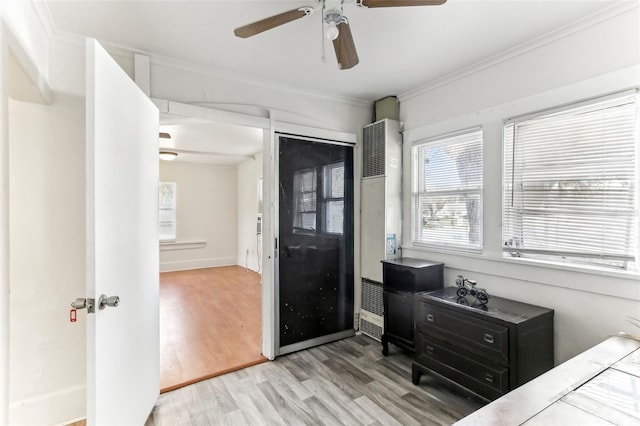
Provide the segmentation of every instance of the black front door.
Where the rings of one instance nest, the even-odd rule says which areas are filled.
[[[278,135],[279,156],[278,294],[280,354],[327,342],[353,334],[354,295],[353,248],[354,215],[353,210],[353,147],[349,145],[287,135]]]

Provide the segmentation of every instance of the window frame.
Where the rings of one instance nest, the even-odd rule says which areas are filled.
[[[159,181],[158,192],[158,235],[160,243],[169,243],[177,241],[177,183],[172,181]],[[173,235],[165,234],[165,238],[160,231],[163,222],[161,219],[162,214],[160,212],[164,210],[173,211],[173,221],[165,221],[173,224]],[[167,185],[172,186],[173,200],[173,208],[164,208],[162,207],[160,186]]]
[[[342,235],[344,232],[344,198],[345,200],[344,176],[345,166],[344,161],[339,161],[322,166],[322,171],[323,175],[322,180],[323,185],[322,200],[322,218],[323,222],[322,227],[322,231],[327,234],[334,235]],[[343,228],[338,232],[333,232],[329,230],[329,225],[328,204],[342,202],[342,218]],[[332,189],[333,179],[331,172],[338,168],[343,168],[343,188],[341,197],[333,197],[333,193]]]
[[[292,229],[294,233],[301,233],[314,234],[318,232],[318,173],[317,168],[313,167],[311,168],[301,169],[296,171],[293,178],[294,188],[293,211]],[[304,191],[300,185],[296,185],[299,179],[303,179],[303,176],[308,173],[312,173],[313,191]],[[314,198],[315,210],[303,210],[303,200],[302,196],[305,194],[314,194]],[[305,227],[303,217],[305,214],[309,215],[313,214],[313,221],[315,225],[313,229]]]
[[[595,111],[595,105],[630,97],[635,97],[634,103],[636,108],[635,124],[634,128],[635,150],[635,180],[632,179],[632,185],[635,184],[635,217],[636,224],[626,228],[626,232],[631,235],[635,226],[636,231],[640,226],[640,148],[638,144],[640,140],[640,98],[638,89],[631,89],[553,107],[508,119],[503,121],[502,150],[503,154],[502,175],[503,188],[501,212],[502,216],[501,242],[502,240],[501,257],[505,259],[532,261],[574,268],[596,268],[608,271],[619,271],[631,273],[640,273],[640,242],[636,236],[635,247],[635,259],[628,262],[621,261],[623,266],[613,264],[616,256],[602,252],[573,252],[556,249],[545,250],[508,245],[513,235],[509,236],[507,227],[511,226],[507,203],[514,197],[516,176],[515,165],[515,147],[507,148],[508,136],[507,131],[510,126],[514,127],[512,131],[513,144],[515,144],[516,132],[515,125],[523,123],[532,122],[537,119],[550,118],[556,120],[563,118],[567,121],[576,116],[579,109],[593,107],[590,111]],[[551,198],[554,192],[550,189],[544,192]],[[528,208],[524,204],[519,208],[524,211]],[[507,195],[511,187],[511,197]],[[511,175],[511,183],[507,182]],[[593,164],[594,170],[598,164]],[[598,179],[589,179],[590,182]],[[522,193],[527,193],[523,188]],[[593,196],[589,200],[597,198]],[[559,177],[558,182],[563,180]]]
[[[475,126],[414,141],[411,148],[411,155],[412,191],[411,196],[412,244],[416,247],[438,250],[436,251],[482,254],[484,249],[484,151],[484,130],[482,126]],[[441,195],[456,195],[461,196],[473,194],[477,195],[479,211],[478,216],[478,244],[457,244],[453,242],[435,242],[419,239],[418,234],[422,215],[418,214],[420,195],[427,195],[430,191],[426,191],[420,192],[419,167],[418,149],[426,146],[439,144],[446,146],[445,142],[449,139],[453,145],[455,138],[474,135],[472,134],[479,133],[480,165],[480,186],[460,188],[453,190],[441,191]],[[431,191],[431,194],[437,194],[438,191]]]

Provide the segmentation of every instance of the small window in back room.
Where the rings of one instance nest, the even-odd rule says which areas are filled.
[[[176,182],[159,182],[159,238],[160,242],[176,241]]]

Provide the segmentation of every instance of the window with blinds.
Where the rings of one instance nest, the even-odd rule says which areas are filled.
[[[504,128],[504,161],[503,250],[506,256],[529,257],[572,263],[591,264],[637,270],[638,260],[638,124],[637,92],[633,91],[597,99],[508,121]]]
[[[324,184],[324,189],[323,193],[324,197],[324,218],[325,224],[324,229],[326,233],[343,234],[344,222],[344,198],[345,194],[344,187],[344,162],[340,162],[324,166],[323,178]]]
[[[483,150],[483,136],[481,128],[475,128],[422,141],[416,144],[413,149],[414,171],[414,191],[413,195],[414,209],[414,243],[438,248],[457,249],[481,252],[483,240],[482,232]]]
[[[316,223],[317,173],[315,169],[307,169],[295,172],[294,177],[293,224],[294,232],[299,231],[316,231]]]
[[[160,242],[176,241],[176,182],[159,182],[159,238]]]

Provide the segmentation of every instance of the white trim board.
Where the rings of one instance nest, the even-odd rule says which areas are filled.
[[[270,121],[268,118],[260,117],[234,112],[177,102],[169,100],[156,98],[151,98],[152,102],[157,106],[161,114],[167,114],[175,116],[193,118],[238,125],[242,126],[266,129],[270,128]]]
[[[187,270],[207,268],[223,266],[228,266],[237,265],[237,257],[221,257],[219,258],[195,259],[191,260],[168,262],[160,263],[160,272],[167,272]]]
[[[86,413],[86,385],[79,385],[28,399],[10,403],[10,411],[9,424],[15,424],[18,418],[23,424],[65,424],[78,413]]]
[[[196,241],[177,241],[159,242],[159,250],[162,251],[183,250],[194,249],[200,249],[206,247],[207,243],[206,240],[200,240]]]

